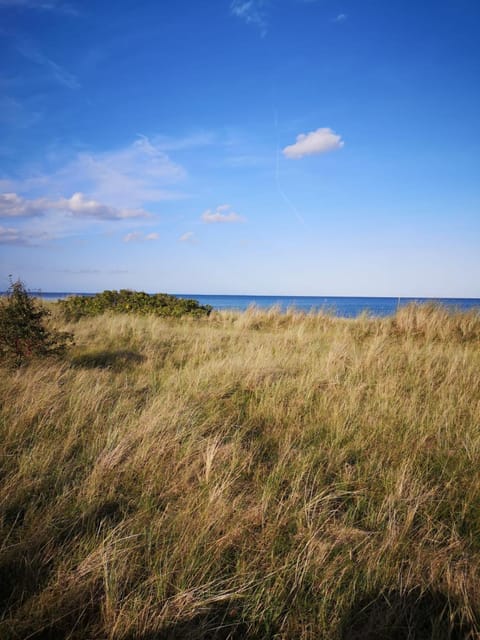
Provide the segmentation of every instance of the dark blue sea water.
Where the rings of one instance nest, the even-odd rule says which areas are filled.
[[[184,298],[191,298],[197,300],[201,304],[208,304],[218,310],[244,310],[253,305],[263,308],[269,308],[273,306],[279,306],[282,311],[292,308],[304,312],[326,310],[341,317],[354,317],[365,311],[376,316],[385,316],[393,314],[400,307],[412,302],[422,303],[435,301],[451,307],[465,310],[476,308],[480,311],[480,299],[446,298],[409,298],[377,297],[285,296],[216,295],[174,294]],[[65,292],[31,292],[37,296],[49,300],[61,299],[73,294]],[[81,295],[95,295],[90,293],[78,294]]]

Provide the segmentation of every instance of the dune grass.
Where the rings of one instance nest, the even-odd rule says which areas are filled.
[[[75,334],[76,344],[62,361],[42,360],[16,370],[4,369],[0,379],[0,526],[0,635],[1,639],[51,638],[127,640],[261,638],[344,640],[394,638],[480,638],[480,316],[474,312],[450,313],[439,306],[409,306],[390,318],[338,319],[325,314],[309,315],[252,309],[244,313],[213,313],[207,318],[164,319],[145,316],[99,316],[60,327]]]

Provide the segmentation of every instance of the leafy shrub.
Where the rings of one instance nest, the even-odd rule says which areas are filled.
[[[6,296],[0,300],[0,360],[19,365],[34,357],[41,356],[55,356],[62,355],[69,344],[73,342],[73,336],[69,333],[50,330],[45,326],[44,321],[50,314],[48,310],[42,307],[29,295],[21,281],[11,282]]]
[[[150,294],[123,289],[119,291],[113,290],[106,290],[93,296],[71,296],[57,303],[67,320],[74,320],[87,316],[95,316],[108,311],[116,313],[147,314],[152,314],[163,317],[178,317],[186,315],[196,317],[208,316],[213,308],[209,305],[201,305],[195,300],[178,298],[172,295],[162,293]]]

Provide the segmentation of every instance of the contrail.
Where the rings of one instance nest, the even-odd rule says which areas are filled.
[[[305,221],[295,206],[282,189],[280,181],[279,161],[280,155],[279,141],[278,128],[278,116],[277,111],[278,110],[274,109],[274,122],[276,134],[276,165],[275,174],[276,184],[278,192],[282,198],[291,210],[297,220],[300,224],[305,225]]]

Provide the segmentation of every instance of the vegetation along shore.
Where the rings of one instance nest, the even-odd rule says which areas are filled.
[[[25,353],[17,363],[5,357],[1,363],[0,474],[0,638],[145,640],[217,638],[325,640],[385,639],[472,639],[480,637],[480,319],[478,312],[455,313],[435,305],[411,305],[386,318],[340,319],[330,315],[251,309],[241,314],[189,308],[173,315],[125,309],[81,313],[81,303],[45,305],[51,314],[39,317],[52,336],[63,335],[62,349],[54,339],[52,355]]]

